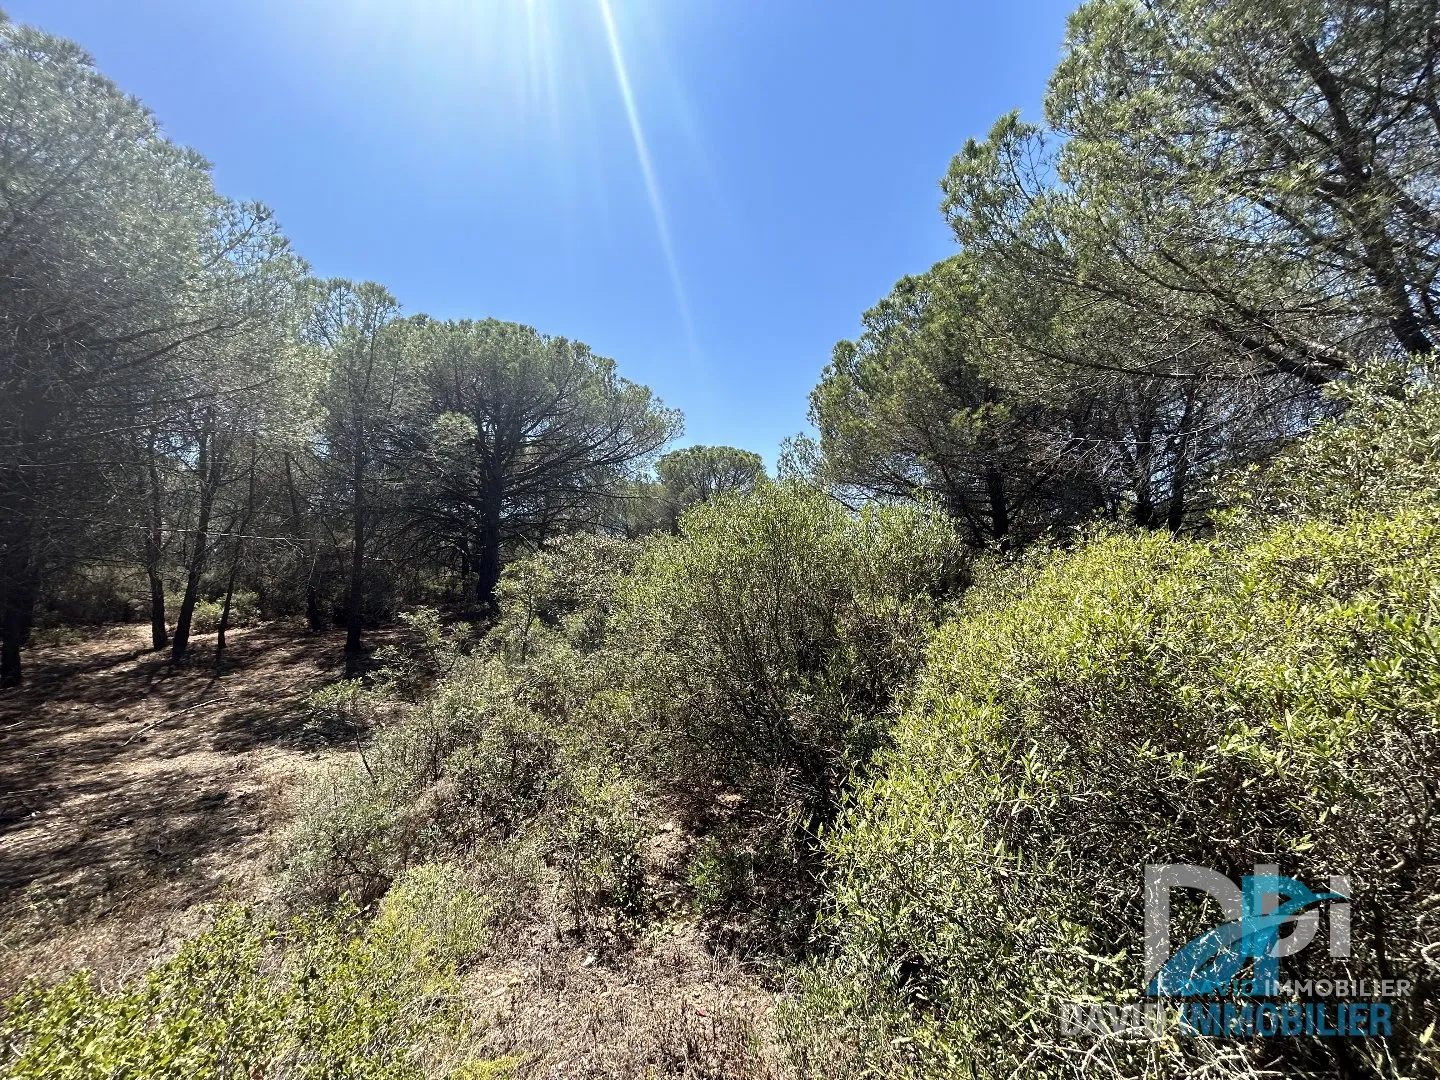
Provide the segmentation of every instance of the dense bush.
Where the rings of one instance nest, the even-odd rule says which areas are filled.
[[[768,811],[778,805],[796,805],[809,814],[830,807],[851,769],[883,739],[889,706],[909,681],[944,596],[960,582],[959,539],[944,516],[913,505],[870,508],[856,515],[814,488],[782,482],[743,496],[718,497],[683,516],[680,536],[658,538],[644,551],[616,622],[615,636],[635,650],[634,697],[651,737],[643,757],[678,797],[703,805],[724,792],[739,795],[746,806]]]
[[[243,628],[254,625],[260,618],[258,597],[252,592],[237,592],[232,596],[227,623],[227,629]],[[225,609],[225,599],[222,594],[217,600],[200,600],[196,604],[192,618],[191,629],[194,634],[212,634],[217,632]]]
[[[683,515],[678,535],[653,537],[639,557],[608,630],[612,650],[622,654],[625,692],[616,699],[635,769],[693,831],[718,830],[689,876],[703,907],[749,936],[759,932],[766,947],[794,947],[808,935],[815,885],[813,832],[833,815],[842,786],[886,737],[895,698],[904,692],[947,595],[964,582],[960,540],[945,516],[916,505],[873,507],[856,514],[813,487],[778,482],[744,495],[719,496]]]
[[[504,838],[543,805],[552,776],[556,744],[545,724],[514,699],[509,687],[492,667],[474,663],[379,730],[354,766],[335,769],[312,780],[299,815],[284,840],[289,853],[285,883],[290,896],[308,902],[330,902],[346,894],[361,904],[380,897],[406,868],[449,854],[469,851],[487,839]],[[359,729],[372,727],[391,701],[350,682],[324,692],[315,703],[329,712],[363,719],[349,721]]]
[[[36,625],[47,629],[59,626],[90,626],[129,621],[146,616],[149,607],[142,597],[148,597],[148,587],[141,572],[123,567],[79,565],[65,568],[48,586],[46,598],[36,612]]]
[[[1353,379],[1330,387],[1330,395],[1344,411],[1296,442],[1266,468],[1253,467],[1233,489],[1251,519],[1261,521],[1278,516],[1297,516],[1342,521],[1357,508],[1379,513],[1391,512],[1416,501],[1434,503],[1440,496],[1440,390],[1434,357],[1402,364],[1377,362]]]
[[[344,895],[368,903],[410,866],[443,857],[468,857],[483,865],[497,902],[513,913],[534,912],[534,901],[546,889],[557,900],[558,917],[586,930],[628,922],[640,908],[638,846],[644,833],[642,806],[606,725],[605,693],[613,682],[592,645],[631,546],[594,537],[573,537],[509,568],[500,588],[502,619],[468,656],[430,610],[408,617],[404,639],[384,652],[387,663],[369,689],[354,681],[329,688],[311,699],[319,723],[343,727],[363,741],[359,762],[315,779],[286,838],[286,894],[298,902],[329,903]]]
[[[223,909],[209,929],[184,944],[177,956],[130,983],[105,990],[84,970],[54,987],[29,987],[5,1004],[0,1029],[0,1065],[14,1078],[142,1076],[150,1080],[229,1076],[417,1078],[435,1074],[436,1065],[452,1056],[461,1027],[456,966],[477,948],[484,931],[484,906],[454,871],[431,865],[411,873],[388,895],[372,922],[355,927],[354,916],[310,917],[280,923],[250,908]]]
[[[1242,541],[1185,542],[1154,536],[1097,536],[1075,554],[1038,555],[969,596],[962,616],[937,636],[917,703],[904,718],[876,779],[858,794],[828,846],[833,865],[835,959],[809,1001],[863,1043],[878,1070],[927,1076],[1160,1076],[1211,1068],[1207,1075],[1253,1075],[1282,1062],[1287,1075],[1411,1075],[1440,1063],[1421,1042],[1440,984],[1432,948],[1437,932],[1440,848],[1428,820],[1440,771],[1440,512],[1415,508],[1390,517],[1355,515],[1343,524],[1282,522]],[[1058,1008],[1062,1001],[1134,1002],[1142,989],[1142,866],[1170,862],[1204,864],[1236,879],[1258,861],[1309,882],[1348,872],[1355,888],[1354,954],[1344,975],[1412,979],[1416,988],[1391,1041],[1273,1039],[1258,1047],[1233,1040],[1060,1038]],[[1285,960],[1293,977],[1338,975],[1322,949]]]

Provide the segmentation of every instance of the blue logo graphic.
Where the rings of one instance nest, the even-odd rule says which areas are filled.
[[[1182,998],[1229,992],[1258,997],[1276,994],[1280,979],[1280,960],[1310,945],[1318,932],[1320,906],[1329,904],[1330,955],[1337,957],[1349,956],[1349,881],[1341,875],[1330,879],[1330,891],[1316,892],[1301,882],[1279,874],[1275,866],[1259,866],[1238,885],[1213,870],[1185,864],[1146,867],[1146,992],[1149,997]],[[1169,932],[1171,891],[1178,888],[1200,890],[1217,900],[1227,920],[1170,951]],[[1241,986],[1247,963],[1253,962],[1253,973]]]

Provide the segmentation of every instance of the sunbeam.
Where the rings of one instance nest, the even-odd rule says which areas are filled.
[[[609,0],[596,0],[604,25],[613,68],[624,106],[637,157],[639,162],[667,267],[692,356],[698,356],[698,346],[688,303],[672,241],[663,200],[642,127],[621,44]]]

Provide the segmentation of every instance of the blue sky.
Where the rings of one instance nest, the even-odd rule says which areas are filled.
[[[409,310],[443,318],[496,316],[585,341],[686,414],[685,443],[731,444],[757,450],[773,463],[780,440],[804,428],[808,396],[837,339],[855,335],[860,315],[901,275],[922,270],[951,251],[936,187],[951,155],[1011,107],[1035,116],[1073,0],[869,0],[0,0],[8,15],[81,42],[108,75],[155,110],[171,136],[206,154],[226,195],[268,203],[316,274],[382,281]]]

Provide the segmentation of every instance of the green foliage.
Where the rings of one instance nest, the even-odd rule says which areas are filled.
[[[1038,554],[968,596],[961,616],[937,635],[919,694],[870,783],[861,787],[828,844],[834,905],[828,926],[838,952],[823,982],[842,1027],[868,1033],[870,1064],[887,1075],[1070,1076],[1252,1075],[1278,1054],[1287,1075],[1335,1075],[1340,1052],[1326,1040],[1273,1039],[1262,1049],[1224,1040],[1060,1038],[1057,1006],[1064,1001],[1134,1002],[1141,990],[1141,870],[1146,863],[1197,862],[1237,878],[1259,861],[1306,880],[1346,871],[1357,885],[1354,957],[1343,966],[1347,977],[1413,978],[1417,997],[1398,1013],[1395,1039],[1345,1048],[1349,1075],[1413,1075],[1437,1064],[1420,1040],[1436,972],[1427,958],[1440,853],[1424,818],[1440,763],[1440,514],[1424,508],[1324,522],[1283,523],[1239,538],[1200,543],[1153,536],[1098,535],[1074,554]],[[1287,977],[1330,977],[1332,960],[1315,949],[1287,959]]]
[[[520,662],[531,658],[534,652],[545,648],[545,642],[564,641],[584,651],[601,643],[616,592],[616,580],[633,569],[641,547],[635,541],[578,533],[561,537],[534,555],[507,566],[497,593],[502,616],[493,636],[500,641],[507,655]]]
[[[242,628],[254,625],[260,618],[258,598],[252,591],[236,592],[232,598],[227,625],[228,629]],[[218,631],[224,609],[224,595],[215,600],[201,600],[196,603],[191,622],[192,632],[196,634],[213,634]]]
[[[624,651],[625,689],[618,700],[635,767],[686,820],[700,827],[730,822],[736,842],[753,852],[754,873],[742,898],[726,887],[727,907],[742,911],[758,932],[793,945],[804,939],[813,891],[808,834],[832,815],[841,787],[884,739],[892,703],[907,683],[945,594],[961,580],[960,541],[944,516],[918,506],[876,507],[854,514],[816,488],[785,482],[764,485],[747,496],[719,496],[684,515],[679,536],[657,536],[646,546],[614,617],[611,648]]]
[[[420,697],[438,681],[455,669],[470,642],[468,627],[447,628],[439,611],[432,607],[421,607],[399,614],[400,634],[397,639],[376,651],[375,660],[382,665],[376,681],[377,690],[395,697],[409,699]]]
[[[741,831],[731,828],[706,839],[690,862],[687,873],[687,880],[699,910],[708,914],[724,914],[753,895],[755,888],[755,852]]]
[[[1138,281],[1111,258],[1138,234],[1142,251],[1159,256],[1152,279],[1188,317],[1211,318],[1236,353],[1322,378],[1335,375],[1374,350],[1428,354],[1436,345],[1434,210],[1438,162],[1418,149],[1436,139],[1433,7],[1427,0],[1405,0],[1378,6],[1355,0],[1275,4],[1266,0],[1163,0],[1139,5],[1126,0],[1089,0],[1071,16],[1065,57],[1051,81],[1045,109],[1052,125],[1065,136],[1059,169],[1076,192],[1073,221],[1103,222],[1087,252],[1101,284],[1133,292]]]
[[[640,847],[648,825],[643,803],[632,785],[600,775],[598,771],[576,769],[565,777],[563,797],[558,798],[536,832],[545,861],[558,872],[564,905],[576,928],[583,932],[607,929],[622,931],[642,914],[645,902]]]
[[[824,810],[853,766],[863,761],[883,735],[885,713],[912,668],[940,601],[960,575],[959,542],[945,517],[920,507],[874,507],[855,515],[821,492],[796,483],[763,486],[748,497],[718,497],[684,516],[680,537],[660,537],[645,550],[615,621],[615,639],[636,650],[633,702],[648,729],[645,753],[673,792],[704,805],[721,793],[737,793],[748,807],[771,809],[797,801],[808,812]]]
[[[409,460],[409,503],[424,509],[416,518],[466,552],[479,600],[489,606],[500,576],[502,552],[536,545],[595,521],[605,504],[681,430],[680,415],[657,400],[649,389],[619,376],[614,361],[597,355],[581,342],[545,335],[529,327],[491,319],[440,323],[420,316],[404,325],[406,348],[424,368],[423,385],[430,403],[417,439],[423,449]]]
[[[6,1003],[0,1033],[7,1076],[22,1078],[145,1076],[148,1080],[202,1076],[286,1075],[295,1077],[420,1078],[432,1056],[460,1031],[455,968],[482,940],[481,908],[453,870],[430,865],[397,882],[372,921],[356,929],[353,915],[297,918],[282,924],[241,906],[222,909],[210,928],[184,944],[176,957],[151,969],[145,976],[114,988],[104,988],[85,970],[52,987],[30,986]]]
[[[552,780],[556,744],[545,723],[518,702],[496,668],[477,661],[438,686],[432,694],[381,726],[356,765],[325,773],[310,783],[299,814],[284,841],[288,854],[285,888],[295,900],[329,902],[347,893],[362,904],[384,893],[404,869],[440,856],[469,851],[484,840],[507,836],[544,804]],[[346,690],[331,691],[318,703],[344,717],[366,716],[355,726],[368,729],[394,705],[393,700],[346,685]]]
[[[1345,411],[1287,449],[1270,468],[1252,470],[1237,486],[1240,503],[1261,519],[1280,514],[1342,520],[1358,507],[1377,512],[1393,512],[1412,502],[1440,503],[1440,396],[1433,359],[1419,364],[1371,364],[1353,379],[1332,386],[1331,393]]]
[[[1036,362],[1014,363],[1006,353],[1007,343],[998,343],[980,315],[988,285],[965,256],[955,256],[922,275],[902,278],[883,301],[863,315],[864,333],[856,342],[840,342],[811,397],[810,415],[819,432],[826,481],[881,498],[906,498],[929,493],[965,528],[972,545],[1027,543],[1054,526],[1074,523],[1106,506],[1102,454],[1075,455],[1076,440],[1100,441],[1096,420],[1107,410],[1081,392],[1074,372]]]
[[[438,858],[468,856],[483,864],[495,906],[517,914],[532,904],[546,879],[554,885],[562,907],[576,927],[587,932],[631,921],[641,908],[638,845],[644,830],[644,807],[616,764],[616,742],[596,729],[609,677],[591,654],[601,640],[617,582],[635,551],[627,542],[575,535],[507,568],[500,590],[501,620],[471,656],[461,656],[432,613],[419,613],[411,625],[414,646],[396,651],[369,690],[354,682],[327,689],[310,700],[318,720],[373,735],[355,766],[336,770],[312,783],[287,840],[286,893],[299,902],[331,902],[345,893],[363,902],[380,895],[406,867]],[[412,672],[419,655],[423,672],[439,674],[428,691]]]

